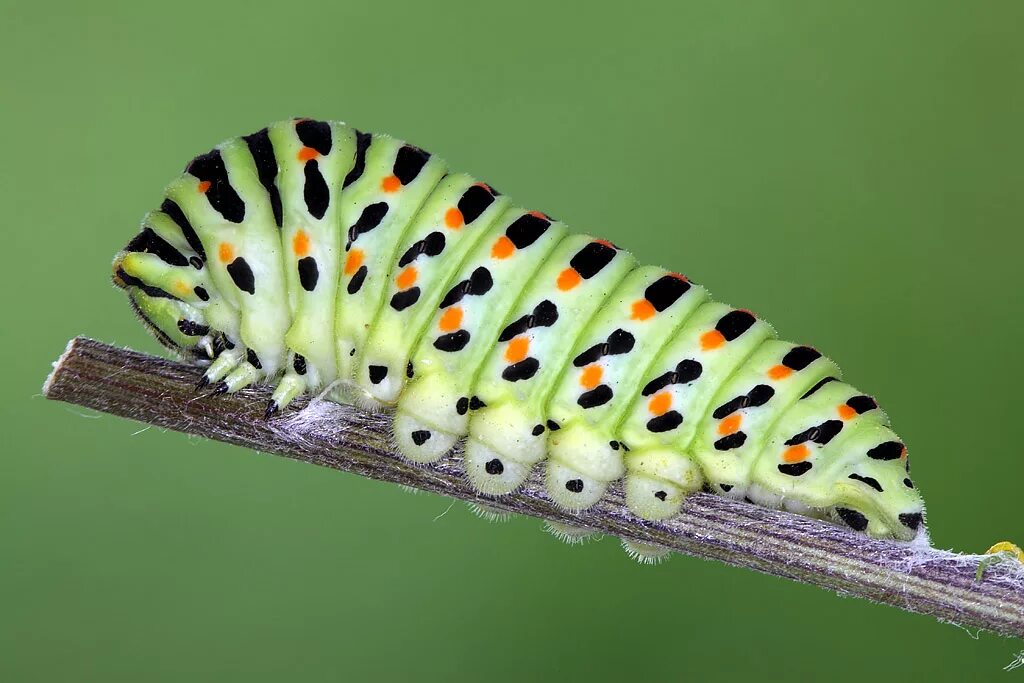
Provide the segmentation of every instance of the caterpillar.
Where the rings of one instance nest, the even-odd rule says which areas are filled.
[[[628,508],[643,519],[658,520],[677,514],[686,496],[699,490],[839,523],[870,536],[908,541],[925,531],[923,501],[910,478],[907,451],[875,399],[841,380],[838,367],[814,348],[779,340],[773,327],[749,311],[713,301],[705,288],[676,272],[637,264],[633,256],[606,240],[575,233],[546,213],[521,208],[485,182],[448,169],[444,161],[411,144],[337,123],[295,118],[225,142],[191,160],[113,263],[113,283],[124,289],[136,314],[158,341],[181,357],[207,366],[198,388],[226,394],[260,381],[276,383],[265,416],[271,420],[303,392],[325,392],[333,400],[394,409],[393,432],[400,452],[414,463],[436,462],[464,438],[466,475],[476,490],[498,496],[517,490],[537,463],[546,462],[546,493],[567,510],[586,510],[621,478]]]

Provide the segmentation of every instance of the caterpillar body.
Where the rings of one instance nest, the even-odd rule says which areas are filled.
[[[910,479],[906,450],[874,399],[841,380],[837,366],[812,347],[780,341],[771,327],[750,312],[712,301],[704,288],[677,273],[636,263],[631,254],[604,240],[573,233],[547,214],[518,207],[488,184],[449,170],[440,158],[389,136],[364,133],[342,123],[299,119],[276,123],[250,135],[234,138],[195,158],[167,189],[161,206],[144,218],[140,233],[115,257],[113,278],[156,339],[183,357],[208,364],[201,384],[223,394],[263,380],[277,383],[266,416],[272,418],[300,393],[328,390],[334,400],[394,408],[394,435],[401,452],[413,462],[435,462],[464,437],[466,475],[479,491],[499,496],[516,490],[536,464],[546,460],[546,490],[565,509],[582,510],[598,501],[611,482],[622,478],[628,506],[641,518],[662,519],[677,513],[685,496],[699,489],[841,523],[874,537],[907,540],[924,531],[922,499]]]

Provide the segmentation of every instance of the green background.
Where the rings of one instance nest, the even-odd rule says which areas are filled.
[[[935,544],[975,552],[1004,537],[1024,541],[1021,501],[1024,449],[1019,446],[1022,315],[1019,281],[1024,205],[1024,6],[1019,2],[726,2],[647,4],[323,2],[227,3],[173,2],[0,4],[1,205],[4,210],[2,448],[0,459],[0,679],[13,681],[316,680],[729,680],[754,676],[851,680],[996,678],[1023,643],[969,632],[923,617],[685,556],[654,569],[631,564],[612,539],[568,549],[526,518],[491,526],[442,498],[158,430],[41,399],[39,389],[52,361],[75,333],[157,352],[109,280],[109,262],[188,158],[227,138],[291,115],[339,119],[416,142],[527,204],[628,247],[642,260],[680,269],[723,299],[763,314],[789,339],[813,343],[842,364],[848,378],[880,399],[913,452],[915,480],[926,496]]]

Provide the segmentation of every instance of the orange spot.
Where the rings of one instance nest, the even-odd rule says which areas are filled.
[[[632,305],[632,312],[631,319],[636,320],[646,320],[652,317],[656,314],[656,310],[649,300],[645,299],[636,300]]]
[[[418,276],[418,270],[413,266],[408,266],[403,269],[395,279],[396,285],[402,290],[406,290],[414,285]]]
[[[513,242],[508,237],[503,235],[494,243],[491,253],[492,258],[499,259],[504,259],[509,257],[514,253],[516,248]]]
[[[292,242],[293,250],[296,256],[301,257],[306,256],[309,252],[310,244],[310,240],[307,234],[303,230],[299,230],[294,236]]]
[[[381,187],[384,192],[392,193],[398,191],[403,185],[396,175],[391,175],[382,179]]]
[[[529,211],[528,214],[529,215],[546,220],[550,221],[552,219],[542,212],[533,210],[535,211]]]
[[[582,387],[588,390],[595,388],[599,385],[603,376],[603,368],[597,363],[586,366],[583,370],[580,376],[579,382]]]
[[[609,241],[601,239],[597,239],[599,240],[594,240],[594,242],[613,249],[618,249],[615,245]]]
[[[857,416],[858,412],[848,405],[844,404],[838,407],[838,413],[841,419],[845,421],[852,419]]]
[[[724,335],[717,330],[712,330],[703,334],[700,339],[702,350],[710,350],[715,349],[723,345],[726,341]]]
[[[907,450],[906,446],[904,446],[901,452],[900,459],[904,461],[907,457]]]
[[[304,147],[298,152],[297,156],[298,160],[304,162],[315,159],[320,155],[318,151],[310,147]]]
[[[785,450],[782,455],[783,460],[788,463],[793,463],[800,462],[806,459],[810,456],[810,452],[807,446],[803,444],[799,444],[790,447]]]
[[[234,260],[234,250],[232,245],[223,241],[219,246],[218,253],[219,260],[223,263],[228,263]]]
[[[771,379],[778,380],[784,379],[792,374],[793,370],[792,369],[780,364],[774,366],[768,370],[767,374]]]
[[[654,395],[648,402],[648,411],[656,416],[659,416],[665,413],[670,409],[672,402],[672,397],[670,393],[665,390]]]
[[[482,182],[479,182],[474,185],[484,188],[488,193],[489,193],[493,195],[494,194],[494,190],[486,183]]]
[[[175,290],[182,296],[187,296],[191,294],[192,290],[184,281],[180,280],[176,280],[173,285]]]
[[[344,267],[344,274],[350,276],[357,272],[364,262],[364,252],[359,249],[353,249],[348,253]]]
[[[454,306],[447,309],[441,317],[439,323],[439,329],[444,332],[453,332],[460,329],[463,318],[463,309],[459,306]]]
[[[458,229],[462,227],[464,223],[464,218],[460,210],[456,207],[452,207],[447,210],[445,214],[445,225],[449,228],[454,229]]]
[[[721,435],[727,435],[732,434],[738,431],[742,423],[742,415],[734,413],[725,418],[719,423],[717,432]]]
[[[197,188],[199,192],[204,194],[210,189],[211,185],[211,181],[200,181]]]
[[[689,282],[689,280],[686,276],[679,273],[671,272],[667,274],[671,277],[675,278],[684,282]]]
[[[574,268],[570,267],[562,271],[557,278],[556,283],[560,291],[568,291],[574,288],[580,283],[582,279],[578,272]]]
[[[528,337],[524,336],[519,336],[510,341],[505,351],[504,357],[510,364],[520,362],[528,356],[530,341]]]

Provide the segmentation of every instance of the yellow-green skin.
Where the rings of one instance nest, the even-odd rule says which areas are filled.
[[[836,521],[875,537],[909,540],[923,530],[923,502],[909,478],[905,449],[874,400],[839,380],[839,368],[811,348],[776,340],[773,328],[748,312],[711,301],[706,290],[667,270],[636,264],[632,256],[609,243],[574,233],[544,214],[518,208],[488,185],[447,169],[443,161],[392,137],[363,134],[344,124],[300,119],[277,123],[197,157],[167,189],[164,204],[144,219],[142,232],[115,259],[114,278],[157,339],[187,357],[210,362],[203,380],[218,393],[235,391],[253,382],[276,382],[268,419],[301,393],[326,391],[336,400],[394,408],[394,437],[403,454],[417,462],[436,461],[465,437],[467,477],[478,490],[499,496],[520,487],[535,464],[546,460],[548,494],[557,504],[576,511],[595,504],[614,480],[623,479],[628,506],[641,517],[660,520],[676,513],[686,495],[698,489]]]

